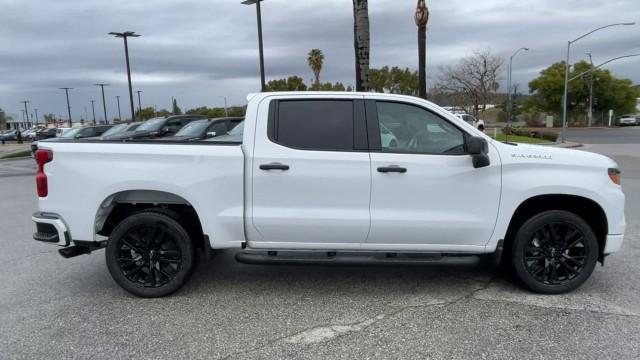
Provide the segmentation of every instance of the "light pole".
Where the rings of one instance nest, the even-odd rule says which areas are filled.
[[[93,85],[99,86],[101,87],[103,104],[104,114],[105,124],[109,124],[108,118],[107,117],[106,104],[104,91],[104,87],[110,85],[108,84],[102,83],[98,83]]]
[[[511,55],[509,60],[508,75],[508,82],[507,86],[508,94],[507,108],[508,112],[508,128],[511,128],[512,116],[513,103],[512,94],[512,70],[513,60],[516,55],[521,51],[529,51],[529,48],[523,47],[518,49]]]
[[[24,110],[26,115],[26,119],[25,130],[28,126],[29,128],[29,114],[27,106],[28,103],[30,103],[30,101],[26,100],[22,101],[19,101],[24,104],[25,110]]]
[[[130,102],[132,122],[136,121],[135,120],[135,112],[134,107],[132,85],[131,80],[130,67],[127,37],[139,37],[140,35],[132,31],[126,31],[121,33],[115,32],[111,32],[108,34],[124,39],[124,43],[126,63],[127,71],[128,83]]]
[[[94,125],[96,124],[95,109],[94,105],[95,101],[96,100],[90,100],[92,108],[93,121]]]
[[[34,108],[35,116],[35,124],[37,128],[39,122],[38,115],[38,109],[36,108]]]
[[[588,127],[592,127],[593,102],[593,95],[594,75],[592,71],[590,74],[590,86],[589,84],[590,90],[589,102],[588,117]],[[588,55],[591,67],[593,69],[594,64],[593,66],[592,53],[590,52],[585,53]]]
[[[141,95],[139,95],[143,92],[141,90],[137,90],[139,91],[136,91],[138,98],[139,107],[139,111],[142,111],[141,102]]]
[[[419,61],[419,96],[424,99],[427,99],[426,80],[426,27],[429,16],[429,11],[425,2],[425,0],[418,0],[415,16],[415,22],[418,28],[418,39]]]
[[[635,22],[629,22],[627,23],[616,23],[603,26],[595,29],[573,40],[568,41],[567,46],[567,50],[565,68],[565,78],[563,98],[563,112],[562,125],[561,140],[563,144],[566,140],[567,115],[568,93],[568,88],[570,65],[570,48],[572,44],[584,38],[593,33],[606,28],[617,26],[628,26],[635,25]]]
[[[65,90],[66,96],[67,105],[68,111],[69,121],[69,125],[70,129],[73,125],[72,126],[71,110],[69,109],[71,109],[69,101],[69,90],[74,89],[69,87],[68,87],[64,87],[59,89]]]
[[[227,117],[229,116],[228,113],[227,101],[227,97],[225,96],[219,96],[219,97],[224,99],[224,103],[225,115]]]
[[[251,5],[256,4],[258,34],[259,48],[260,74],[261,78],[261,91],[264,92],[266,91],[265,75],[264,65],[263,42],[262,31],[261,8],[260,2],[264,0],[246,0],[241,3],[245,5]]]
[[[117,101],[118,115],[119,115],[118,117],[120,122],[122,122],[121,114],[120,101],[120,96],[116,96]]]

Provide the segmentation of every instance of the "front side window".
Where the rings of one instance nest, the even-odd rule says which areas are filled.
[[[272,135],[275,142],[282,145],[294,148],[308,150],[345,151],[354,150],[354,115],[353,100],[292,100],[292,101],[279,101]]]
[[[455,155],[464,153],[464,133],[449,122],[425,109],[413,105],[390,102],[377,102],[378,119],[380,128],[381,152],[428,154],[440,154]]]

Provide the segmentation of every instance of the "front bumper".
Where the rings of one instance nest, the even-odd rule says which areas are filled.
[[[68,229],[61,217],[53,213],[37,212],[32,215],[32,219],[36,225],[37,231],[33,235],[34,240],[45,242],[62,246],[69,246],[72,240]]]

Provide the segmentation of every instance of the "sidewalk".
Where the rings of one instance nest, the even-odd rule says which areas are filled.
[[[0,142],[0,159],[4,157],[13,153],[20,152],[28,150],[30,150],[30,142],[25,142],[22,144],[18,144],[14,142],[10,142],[12,143],[7,143],[3,146]]]

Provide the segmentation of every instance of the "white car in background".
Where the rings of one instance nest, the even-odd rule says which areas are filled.
[[[464,121],[475,127],[480,131],[484,131],[485,127],[485,124],[483,120],[478,120],[473,116],[466,113],[454,113],[455,116]]]
[[[620,118],[618,122],[619,126],[631,126],[640,125],[640,119],[634,115],[625,115]]]

